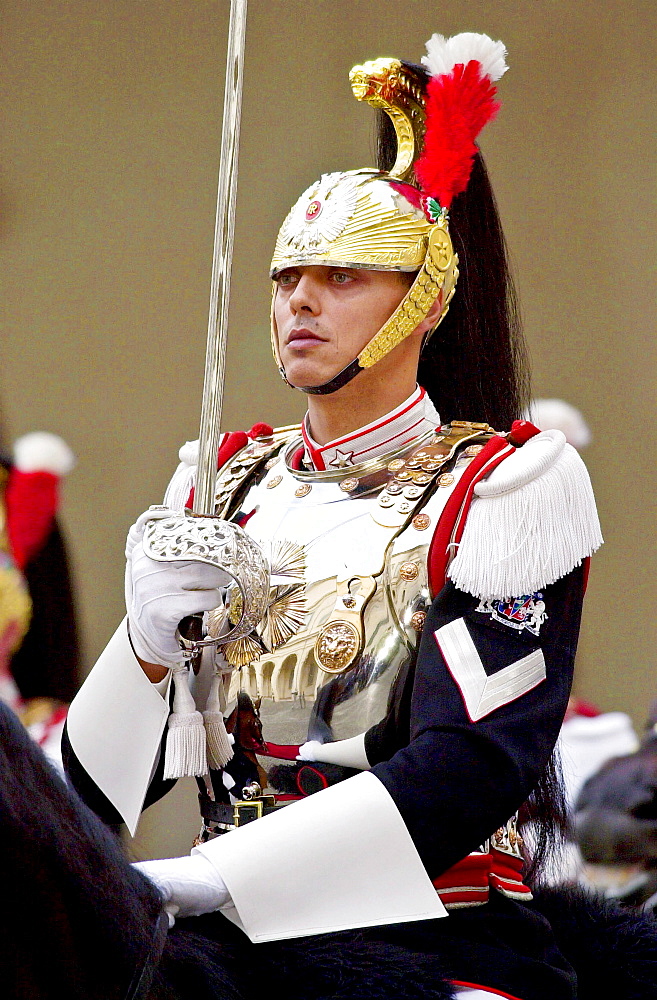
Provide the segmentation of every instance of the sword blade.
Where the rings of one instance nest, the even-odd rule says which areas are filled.
[[[199,456],[193,508],[194,514],[214,514],[214,499],[225,371],[225,366],[236,199],[246,25],[247,0],[231,0],[219,174],[211,284],[206,358],[199,437]]]

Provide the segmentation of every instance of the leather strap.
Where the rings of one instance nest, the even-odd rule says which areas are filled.
[[[250,800],[243,800],[230,804],[216,802],[201,792],[199,799],[201,816],[205,824],[214,823],[232,827],[245,825],[252,821],[275,811],[283,806],[276,803],[274,795],[264,796]]]

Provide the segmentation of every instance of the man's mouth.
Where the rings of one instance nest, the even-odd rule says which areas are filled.
[[[291,331],[286,339],[287,346],[297,349],[301,349],[315,344],[324,342],[324,339],[312,331],[306,328],[298,328]]]

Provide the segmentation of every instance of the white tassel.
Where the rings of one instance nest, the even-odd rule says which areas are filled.
[[[603,541],[588,472],[577,452],[565,440],[561,431],[552,430],[538,434],[499,466],[490,477],[477,485],[457,554],[449,569],[449,577],[459,589],[485,600],[505,600],[536,592],[565,576],[598,548]]]
[[[175,689],[173,709],[168,721],[169,730],[167,735],[164,772],[165,779],[189,776],[198,776],[207,773],[206,740],[202,714],[197,710],[188,685],[188,667],[183,665],[173,669],[173,676]]]
[[[220,685],[223,676],[219,673],[215,673],[212,682],[205,711],[203,713],[206,734],[207,754],[207,761],[210,769],[222,769],[232,759],[234,751],[225,727],[224,718],[220,702]]]
[[[472,59],[477,61],[482,65],[483,74],[493,82],[499,80],[508,68],[505,61],[507,53],[505,45],[500,41],[495,42],[488,35],[466,32],[448,38],[436,33],[426,42],[427,55],[420,60],[432,76],[447,74],[458,64],[467,65]]]

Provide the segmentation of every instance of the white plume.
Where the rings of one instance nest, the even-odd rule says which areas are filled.
[[[427,55],[420,60],[432,76],[447,74],[458,64],[466,64],[472,60],[476,60],[481,63],[484,75],[489,77],[492,82],[499,80],[508,68],[505,61],[507,53],[505,45],[500,41],[493,41],[488,35],[469,32],[465,32],[448,38],[436,33],[426,43]]]
[[[575,407],[563,400],[556,399],[534,399],[531,403],[523,417],[530,421],[542,431],[553,429],[561,430],[564,434],[568,443],[579,450],[589,444],[591,440],[591,432],[581,412]]]
[[[75,456],[66,442],[60,437],[48,432],[33,432],[22,436],[15,441],[13,448],[13,457],[16,468],[22,472],[46,471],[58,476],[64,476],[72,470],[75,464]]]

